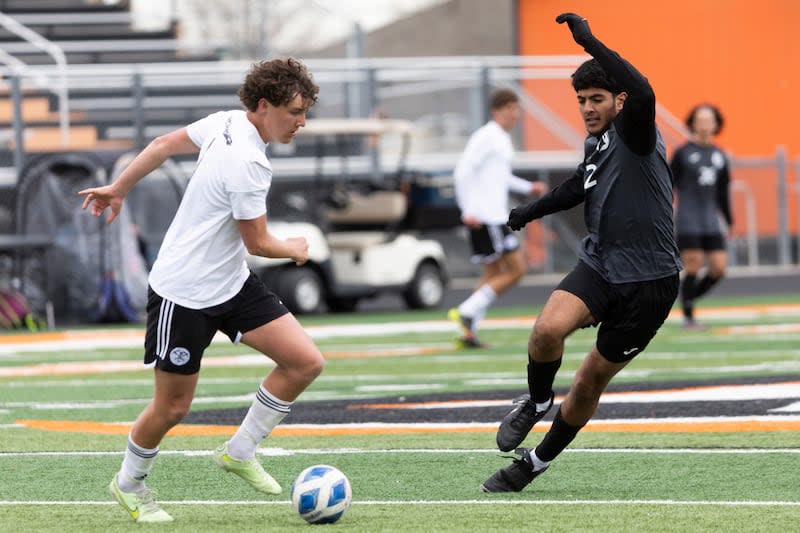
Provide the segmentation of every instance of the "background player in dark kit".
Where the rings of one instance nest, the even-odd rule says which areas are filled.
[[[709,104],[699,104],[691,110],[686,120],[691,136],[690,140],[675,151],[671,161],[675,193],[677,197],[676,222],[677,242],[685,268],[681,292],[682,307],[684,315],[684,328],[704,328],[694,320],[694,302],[705,294],[724,277],[728,260],[726,237],[733,223],[729,198],[730,173],[728,159],[720,148],[714,144],[714,138],[720,133],[724,120],[722,114],[716,106]],[[705,275],[698,281],[697,277],[704,263],[708,266]],[[727,227],[722,226],[720,215],[724,218]]]

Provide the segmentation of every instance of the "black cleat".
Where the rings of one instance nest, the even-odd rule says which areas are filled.
[[[519,448],[514,451],[521,457],[513,460],[512,464],[505,468],[499,470],[490,477],[481,485],[481,489],[485,492],[490,493],[519,492],[532,482],[533,479],[545,471],[549,467],[545,467],[535,471],[530,458],[529,449],[525,448]]]
[[[551,395],[549,404],[547,408],[543,410],[537,411],[536,405],[531,399],[529,394],[525,394],[517,398],[513,402],[515,405],[514,409],[503,419],[497,431],[496,440],[498,447],[501,451],[507,452],[515,449],[524,441],[528,434],[536,423],[543,418],[552,407],[554,399],[554,394],[551,390]]]
[[[456,339],[456,343],[458,348],[467,349],[487,349],[490,347],[486,344],[481,342],[478,338],[474,336],[466,336]]]

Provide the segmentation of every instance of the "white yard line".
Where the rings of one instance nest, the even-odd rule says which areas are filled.
[[[402,506],[415,505],[420,506],[443,505],[536,505],[597,506],[638,505],[663,506],[718,506],[729,507],[733,506],[774,507],[800,507],[800,501],[767,500],[763,501],[747,500],[722,500],[718,501],[706,500],[563,500],[519,499],[509,500],[493,499],[487,496],[485,500],[354,500],[352,506]],[[159,504],[164,505],[204,506],[211,505],[228,506],[233,505],[254,506],[280,506],[292,504],[287,500],[159,500]],[[22,500],[18,501],[0,500],[0,506],[103,506],[118,505],[117,502],[89,500],[75,501],[60,501]]]
[[[108,330],[99,330],[95,336],[88,330],[68,332],[65,337],[57,340],[38,340],[34,337],[26,338],[24,342],[7,342],[0,336],[0,357],[5,354],[17,354],[23,352],[39,352],[100,349],[101,348],[141,348],[144,337],[144,328],[135,328],[128,330],[115,330],[110,336]],[[304,329],[316,340],[344,337],[365,337],[414,333],[455,332],[455,326],[451,321],[441,320],[432,321],[416,321],[364,324],[351,324],[308,326]],[[779,317],[784,318],[800,316],[800,305],[774,305],[772,306],[758,306],[708,309],[698,310],[701,320],[727,319],[753,319],[767,317]],[[530,329],[536,317],[532,316],[505,318],[487,318],[482,323],[483,329]],[[763,325],[771,333],[797,331],[798,326],[795,321],[784,325]],[[213,343],[230,343],[228,337],[220,333],[214,337]],[[741,333],[751,335],[758,332],[746,328]],[[667,319],[671,322],[678,320],[677,314]]]
[[[800,448],[566,448],[563,453],[572,454],[623,454],[672,455],[750,455],[800,454]],[[334,448],[298,449],[268,448],[258,448],[257,454],[266,457],[282,457],[308,455],[350,455],[373,454],[397,455],[408,454],[504,454],[496,449],[432,449],[426,448],[396,449]],[[0,458],[54,456],[52,457],[89,456],[122,456],[125,451],[33,451],[29,452],[0,452]],[[161,450],[158,456],[208,457],[215,453],[211,450]]]

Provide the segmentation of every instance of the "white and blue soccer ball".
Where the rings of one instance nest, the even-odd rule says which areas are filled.
[[[341,471],[334,467],[327,465],[313,465],[302,471],[296,478],[292,485],[291,494],[293,506],[303,519],[312,524],[336,523],[350,506],[352,499],[352,490],[348,479]]]

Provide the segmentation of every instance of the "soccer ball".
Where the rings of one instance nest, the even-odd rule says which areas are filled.
[[[291,492],[293,506],[303,519],[312,524],[323,524],[336,522],[349,507],[352,499],[352,490],[348,479],[341,471],[334,467],[326,465],[315,465],[307,468],[300,473],[293,482]]]

